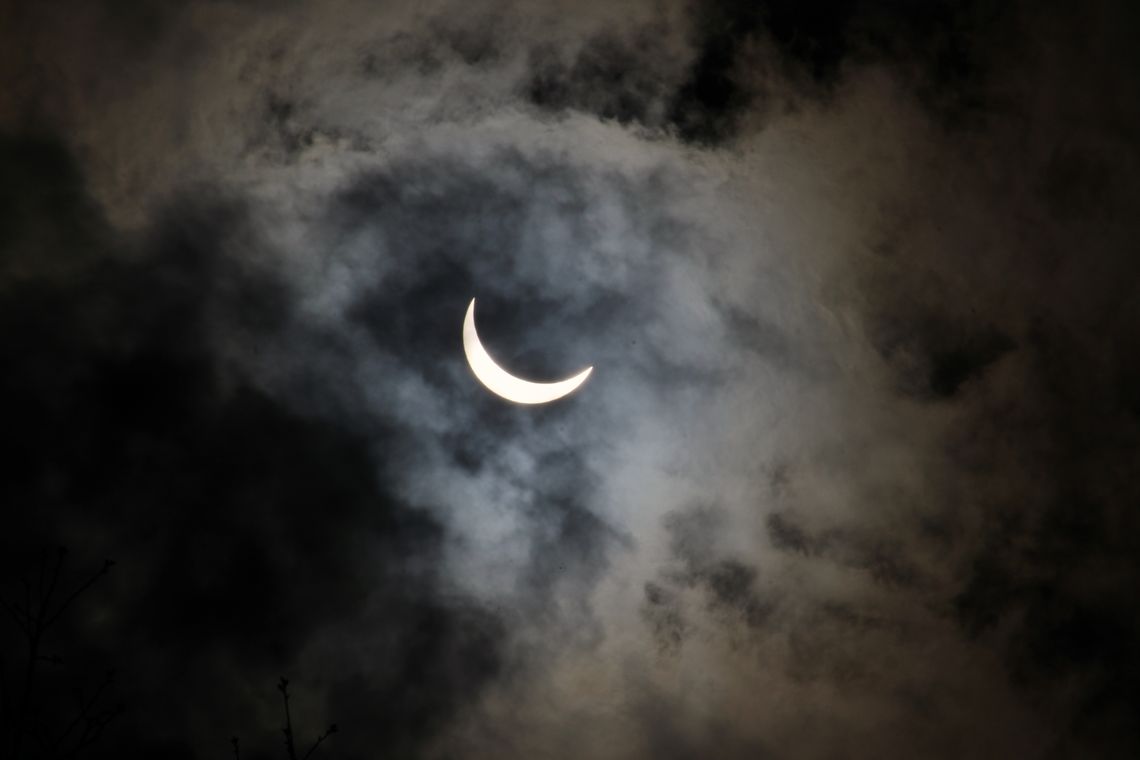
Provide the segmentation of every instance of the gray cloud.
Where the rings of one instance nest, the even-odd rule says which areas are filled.
[[[0,285],[10,437],[10,532],[116,555],[125,575],[104,600],[115,616],[89,629],[103,658],[124,660],[136,713],[116,740],[173,757],[221,752],[235,730],[275,737],[271,684],[280,670],[294,673],[306,726],[337,719],[336,750],[348,757],[791,757],[1132,756],[1136,748],[1135,516],[1140,366],[1128,351],[1140,335],[1133,258],[1136,151],[1128,9],[986,9],[939,2],[922,11],[845,1],[807,9],[781,3],[483,6],[247,3],[90,4],[80,23],[29,5],[20,15],[23,42],[0,59],[15,84],[0,103],[3,128],[46,139],[7,138],[0,166]],[[506,407],[473,383],[459,353],[459,319],[473,295],[491,352],[522,375],[559,377],[589,363],[598,369],[582,392],[550,408]]]

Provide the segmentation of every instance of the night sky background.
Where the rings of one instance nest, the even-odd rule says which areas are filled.
[[[3,0],[0,24],[0,595],[17,614],[0,618],[6,710],[0,752],[52,758],[32,734],[59,732],[110,667],[117,675],[99,703],[125,707],[81,757],[228,758],[284,757],[278,677],[289,676],[299,746],[338,725],[313,758],[1140,758],[1140,97],[1140,13],[1131,2],[537,1]],[[461,322],[469,299],[479,297],[479,331],[492,355],[523,377],[554,380],[596,366],[580,392],[544,407],[511,406],[477,384],[462,357]],[[68,608],[48,634],[32,692],[35,714],[14,717],[26,656],[18,609],[62,544],[61,590],[75,588],[110,558],[117,563]]]

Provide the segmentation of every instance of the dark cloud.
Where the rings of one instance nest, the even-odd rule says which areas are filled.
[[[1049,693],[1070,677],[1084,682],[1075,710],[1068,717],[1073,742],[1085,742],[1110,755],[1135,749],[1139,737],[1120,717],[1134,711],[1138,666],[1131,644],[1140,636],[1140,622],[1120,581],[1137,573],[1135,515],[1120,506],[1135,498],[1133,485],[1116,474],[1133,467],[1137,450],[1135,417],[1115,371],[1074,381],[1073,371],[1096,364],[1075,342],[1057,340],[1060,328],[1047,340],[1038,327],[1028,347],[1034,352],[1033,373],[1010,412],[978,424],[986,435],[1016,438],[1019,450],[1006,453],[998,466],[1022,468],[1025,478],[1039,485],[1019,500],[994,503],[990,539],[977,552],[965,586],[954,601],[958,618],[966,634],[1000,646],[1011,675],[1029,694]],[[1116,353],[1108,361],[1132,364],[1132,358]],[[1133,329],[1120,322],[1116,328]]]
[[[808,4],[778,0],[756,3],[733,0],[692,3],[695,56],[687,77],[670,101],[669,120],[683,140],[714,146],[736,135],[740,117],[749,109],[781,110],[784,95],[755,76],[773,63],[804,83],[801,90],[810,97],[827,97],[839,83],[845,65],[882,61],[901,64],[930,105],[947,115],[977,106],[983,63],[976,39],[991,22],[969,4],[942,2],[916,4],[904,2],[878,3],[855,0],[832,0]],[[772,62],[757,56],[758,50],[768,43],[779,52]]]
[[[381,78],[402,75],[408,68],[427,76],[439,74],[450,62],[472,67],[489,67],[500,63],[503,55],[502,44],[506,33],[501,27],[501,19],[492,12],[485,15],[463,14],[459,16],[439,15],[426,21],[430,31],[421,35],[404,31],[396,32],[365,54],[361,62],[361,71],[365,76]]]
[[[708,607],[716,613],[750,628],[764,626],[774,609],[775,601],[764,597],[757,587],[758,572],[755,567],[732,557],[722,557],[723,551],[717,548],[719,533],[723,528],[715,510],[697,507],[671,516],[666,520],[677,565],[666,573],[665,580],[675,589],[698,589],[704,596]],[[676,592],[650,582],[646,587],[647,617],[667,643],[674,639],[679,642],[684,625],[675,603]]]
[[[916,313],[905,321],[895,320],[884,321],[876,338],[877,347],[887,361],[895,367],[902,391],[918,398],[935,399],[952,398],[969,380],[977,378],[1004,355],[1017,347],[1010,336],[989,325],[970,325],[970,319],[955,315],[953,319],[922,316]]]
[[[45,545],[69,544],[69,579],[111,555],[119,562],[55,634],[84,684],[114,663],[129,711],[100,745],[105,756],[207,757],[241,734],[248,758],[279,750],[273,684],[282,672],[293,678],[298,730],[306,738],[333,720],[341,729],[326,748],[345,757],[800,757],[1136,757],[1140,622],[1135,610],[1140,389],[1135,249],[1136,141],[1134,10],[1119,4],[984,7],[979,3],[734,2],[468,8],[362,4],[107,2],[17,6],[0,39],[0,125],[0,403],[3,407],[0,586],[9,595]],[[488,350],[520,375],[554,379],[592,363],[598,369],[582,393],[545,408],[512,407],[484,392],[463,366],[458,321],[473,295]]]
[[[134,252],[125,249],[89,205],[79,174],[65,152],[51,141],[6,139],[6,188],[25,187],[19,204],[7,204],[6,259],[10,266],[0,322],[4,356],[6,504],[5,554],[13,571],[29,546],[71,544],[77,557],[115,556],[119,561],[112,591],[100,597],[112,617],[99,628],[103,659],[117,664],[132,713],[115,738],[136,749],[180,754],[215,744],[222,751],[231,732],[245,733],[252,748],[275,730],[248,720],[262,695],[241,685],[263,681],[270,699],[273,673],[296,669],[303,648],[323,629],[347,626],[352,636],[385,641],[370,672],[327,678],[328,705],[313,693],[311,709],[355,726],[340,752],[362,757],[383,748],[405,752],[498,670],[498,620],[488,611],[439,597],[430,558],[441,550],[441,530],[429,514],[399,499],[376,474],[369,447],[398,447],[401,435],[396,429],[368,441],[318,420],[302,417],[248,384],[223,380],[222,358],[212,348],[211,330],[263,340],[290,320],[285,287],[269,273],[241,264],[234,248],[258,243],[240,204],[187,200],[159,221]],[[189,713],[209,715],[217,735],[193,734]],[[35,262],[21,261],[19,251],[35,244]],[[178,747],[158,749],[163,737],[176,736]],[[361,620],[359,610],[367,603],[378,614]],[[411,672],[420,696],[408,695]],[[304,673],[310,684],[326,674]]]
[[[836,0],[824,3],[765,2],[761,3],[715,0],[687,5],[688,60],[673,53],[667,41],[671,31],[664,20],[626,33],[603,32],[570,52],[556,46],[538,47],[530,53],[524,94],[538,108],[558,113],[573,110],[594,114],[603,119],[668,131],[684,141],[713,147],[737,136],[740,118],[752,108],[776,112],[789,106],[785,94],[764,79],[787,74],[800,82],[805,96],[826,99],[840,83],[844,66],[884,61],[899,64],[916,93],[940,116],[957,121],[982,108],[985,58],[979,38],[988,39],[997,25],[1008,22],[999,15],[959,3],[867,3],[860,0]],[[778,53],[765,58],[769,45]]]
[[[766,523],[768,539],[774,548],[805,556],[826,558],[851,568],[867,572],[874,582],[890,586],[910,586],[920,582],[919,572],[900,547],[885,542],[881,539],[864,536],[841,529],[831,529],[815,534],[809,534],[785,514],[775,513],[769,516]]]
[[[587,42],[569,64],[562,60],[558,49],[539,49],[531,54],[528,67],[531,73],[525,89],[528,99],[540,108],[557,112],[569,109],[582,111],[623,124],[636,123],[659,128],[665,123],[671,71],[661,70],[660,29],[638,30],[629,40],[606,34]]]

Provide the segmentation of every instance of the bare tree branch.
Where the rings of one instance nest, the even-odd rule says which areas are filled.
[[[29,622],[29,626],[33,625],[31,621],[35,620],[33,613],[33,598],[31,592],[31,584],[25,576],[21,580],[25,593],[25,614]]]
[[[327,738],[338,731],[337,724],[331,724],[324,733],[319,736],[311,748],[306,753],[301,760],[307,760]]]
[[[283,731],[287,755],[290,760],[297,760],[297,754],[295,746],[295,739],[292,722],[290,705],[289,682],[283,675],[277,685],[277,689],[282,694],[285,717],[285,724]],[[304,755],[302,760],[308,760],[330,735],[338,732],[337,724],[331,724],[323,734],[319,735],[315,742]]]
[[[0,606],[10,615],[17,626],[26,635],[28,632],[26,620],[21,619],[20,611],[18,605],[11,604],[0,596]]]
[[[288,686],[289,680],[282,675],[277,687],[282,694],[285,717],[285,724],[283,731],[287,753],[290,760],[297,760],[290,710]]]
[[[93,709],[105,692],[113,683],[115,679],[115,673],[112,669],[106,675],[89,699],[83,700],[81,694],[78,713],[59,736],[54,744],[54,749],[58,749],[66,740],[73,730],[82,722],[89,720]]]
[[[0,661],[0,716],[3,735],[0,739],[0,756],[23,757],[25,740],[37,742],[43,756],[73,758],[100,738],[108,724],[124,710],[122,705],[101,708],[100,704],[114,679],[111,671],[88,699],[78,692],[78,714],[58,736],[53,737],[51,723],[40,712],[37,665],[42,662],[61,666],[65,660],[58,654],[41,654],[46,634],[72,604],[110,570],[114,563],[107,559],[99,570],[78,586],[54,609],[52,604],[61,580],[67,551],[60,546],[53,562],[46,549],[41,552],[34,582],[27,576],[21,578],[24,600],[22,605],[0,598],[0,604],[22,634],[26,650],[22,689],[18,695],[7,681],[6,663]],[[75,744],[61,752],[72,736]]]
[[[47,547],[42,547],[40,553],[39,570],[37,586],[37,594],[40,599],[45,598],[45,592],[44,588],[47,566]]]
[[[51,580],[46,593],[42,598],[41,607],[41,617],[50,607],[51,599],[57,587],[61,573],[63,564],[67,554],[66,547],[59,547],[57,551],[57,556],[55,565],[52,573]],[[48,625],[54,621],[48,621]]]
[[[85,582],[73,591],[66,599],[56,612],[44,623],[44,627],[50,627],[70,605],[71,603],[100,579],[108,574],[110,570],[115,564],[112,560],[105,560],[101,569],[94,574]],[[62,554],[60,561],[62,564]]]
[[[113,720],[124,712],[124,707],[121,703],[92,715],[84,721],[84,729],[76,745],[60,757],[67,760],[76,756],[85,749],[96,742],[101,737],[104,730]]]

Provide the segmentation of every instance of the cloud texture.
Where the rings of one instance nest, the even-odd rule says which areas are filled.
[[[115,662],[129,710],[99,751],[217,757],[237,732],[252,756],[277,750],[276,675],[291,674],[302,730],[341,726],[325,748],[344,757],[1132,757],[1140,747],[1136,532],[1140,311],[1134,250],[1137,147],[1135,12],[1107,2],[1091,8],[860,3],[562,4],[131,2],[15,4],[1,46],[0,255],[5,561],[13,578],[41,543],[67,543],[80,562],[113,555],[120,564],[65,635],[95,663]],[[511,408],[476,386],[461,358],[460,320],[474,295],[487,348],[520,376],[558,378],[591,363],[597,370],[579,394],[546,408]]]

